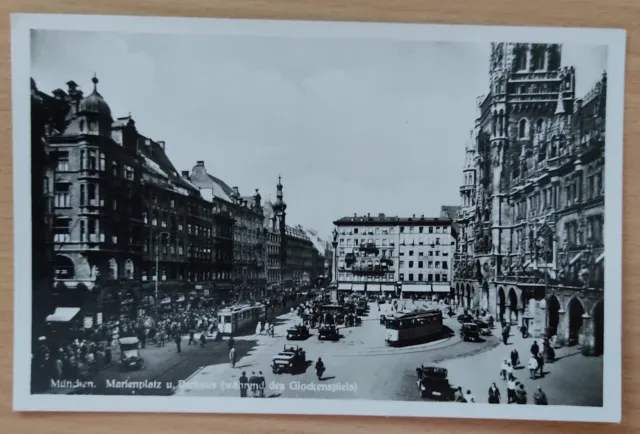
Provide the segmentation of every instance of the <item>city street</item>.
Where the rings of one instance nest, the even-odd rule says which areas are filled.
[[[416,366],[439,364],[451,359],[470,356],[490,350],[499,344],[495,337],[490,337],[484,342],[461,342],[458,336],[459,325],[455,317],[445,319],[445,324],[455,333],[451,337],[433,342],[401,348],[389,348],[384,341],[384,327],[379,324],[379,316],[385,312],[378,312],[376,304],[372,303],[369,315],[363,318],[362,326],[340,329],[342,337],[339,342],[319,341],[314,329],[311,337],[304,341],[286,341],[284,330],[295,323],[295,317],[278,326],[274,338],[259,336],[258,345],[239,361],[234,369],[227,363],[206,366],[196,372],[175,392],[179,396],[239,396],[236,382],[243,371],[249,376],[254,372],[262,371],[266,379],[268,397],[355,399],[407,400],[421,400],[416,385]],[[289,374],[273,375],[270,366],[272,357],[288,344],[297,344],[306,351],[306,357],[314,363],[320,356],[325,363],[326,371],[321,382],[317,380],[314,367],[310,365],[305,373],[295,375]],[[318,382],[324,390],[313,389]]]

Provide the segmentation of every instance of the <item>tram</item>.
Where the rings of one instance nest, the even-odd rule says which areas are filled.
[[[443,328],[443,316],[441,310],[435,309],[426,311],[418,311],[402,314],[398,314],[385,320],[386,334],[386,341],[390,346],[410,344],[414,342],[423,341],[441,332]]]
[[[238,305],[223,309],[218,312],[218,330],[221,335],[233,335],[255,328],[259,321],[265,321],[266,315],[266,310],[264,304],[257,304],[251,305],[247,304],[245,305]]]

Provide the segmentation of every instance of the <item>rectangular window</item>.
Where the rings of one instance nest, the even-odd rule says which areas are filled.
[[[119,171],[118,164],[116,161],[112,161],[112,174],[114,178],[115,178],[119,177]]]
[[[409,274],[409,281],[414,281],[414,276],[413,274]]]
[[[439,274],[435,274],[435,280],[436,282],[440,282],[440,279],[441,275]]]
[[[86,192],[86,188],[85,184],[80,184],[80,206],[85,206],[86,198],[85,200]]]
[[[418,264],[418,268],[423,268],[423,263],[424,265],[423,261],[419,261]]]
[[[448,269],[448,263],[446,262],[442,262],[442,269]]]
[[[431,282],[433,281],[433,276],[432,274],[428,274],[428,281]]]
[[[415,251],[411,250],[409,252],[409,256],[413,256],[414,252]]]
[[[414,261],[409,261],[409,267],[412,268],[413,268],[414,264]]]
[[[124,176],[126,180],[128,180],[133,181],[135,178],[135,171],[133,167],[126,165],[124,166],[125,170]]]
[[[424,227],[419,227],[419,233],[423,233]]]
[[[98,165],[97,156],[97,152],[91,149],[88,153],[88,170],[97,170]]]
[[[429,227],[429,233],[432,234],[433,232],[433,227]]]
[[[64,217],[58,217],[55,219],[54,232],[54,242],[63,243],[70,242],[71,219]]]
[[[423,280],[423,274],[418,274],[418,281],[422,282]]]
[[[103,171],[103,173],[106,169],[106,157],[104,153],[100,153],[100,159],[99,163],[100,171]]]
[[[69,159],[69,152],[67,151],[62,151],[57,153],[57,166],[56,170],[59,172],[67,172],[70,170]]]
[[[55,207],[60,208],[66,208],[71,206],[70,196],[71,184],[67,183],[57,182],[59,183],[55,183],[54,190],[54,203]]]
[[[354,234],[358,234],[358,228],[354,228],[353,231]]]

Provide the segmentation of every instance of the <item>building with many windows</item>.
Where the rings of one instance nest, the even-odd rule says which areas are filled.
[[[55,293],[62,295],[57,305],[82,308],[87,321],[101,321],[106,316],[137,313],[145,309],[170,309],[184,307],[187,302],[200,300],[204,296],[201,292],[213,278],[212,268],[214,257],[210,240],[214,229],[212,204],[202,197],[197,187],[178,174],[165,153],[165,144],[140,135],[131,116],[112,119],[110,107],[98,91],[98,79],[93,77],[93,92],[85,96],[74,81],[67,82],[68,90],[55,89],[50,98],[60,109],[62,121],[49,120],[44,131],[45,145],[55,164],[52,183],[54,225],[52,238],[54,251]]]
[[[457,221],[460,226],[461,238],[456,256],[455,290],[458,301],[468,308],[485,310],[508,321],[527,324],[533,336],[556,337],[559,344],[580,345],[585,354],[601,354],[603,350],[604,304],[604,149],[607,84],[606,74],[584,98],[575,97],[575,69],[561,66],[561,45],[496,43],[492,45],[489,94],[479,99],[479,113],[471,141],[467,145],[461,194],[462,206]]]
[[[219,225],[216,234],[215,242],[216,256],[223,260],[215,266],[216,280],[219,276],[224,279],[215,286],[231,289],[235,287],[239,292],[248,294],[262,292],[266,287],[264,261],[264,244],[263,223],[264,217],[260,194],[256,191],[255,195],[250,197],[242,197],[238,187],[231,187],[223,181],[207,172],[204,161],[198,161],[192,170],[189,179],[191,183],[198,187],[205,198],[213,203],[213,207],[216,211],[215,218]]]
[[[265,272],[267,288],[270,290],[276,290],[281,287],[282,281],[282,271],[280,259],[280,253],[281,239],[277,216],[271,201],[267,200],[264,205],[264,229],[263,229],[265,244],[264,254]]]
[[[449,218],[429,218],[424,216],[400,217],[390,217],[380,214],[376,216],[362,216],[344,217],[334,222],[337,234],[337,257],[336,261],[338,290],[364,292],[400,292],[404,295],[431,296],[447,296],[451,293],[452,261],[456,243],[457,234]]]

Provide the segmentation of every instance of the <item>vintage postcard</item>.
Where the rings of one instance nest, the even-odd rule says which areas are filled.
[[[621,415],[621,257],[623,117],[625,31],[610,29],[531,28],[60,15],[14,15],[12,20],[15,222],[15,359],[14,408],[18,411],[108,411],[329,414],[620,422]]]

